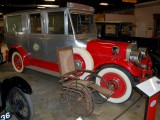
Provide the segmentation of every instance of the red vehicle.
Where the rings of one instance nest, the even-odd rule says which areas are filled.
[[[94,15],[93,8],[86,6],[77,4],[69,3],[67,8],[63,8],[47,9],[31,11],[23,11],[4,15],[5,26],[4,33],[4,37],[7,42],[9,49],[8,56],[9,54],[9,60],[11,60],[14,68],[17,72],[23,72],[24,68],[28,68],[55,76],[59,76],[58,72],[59,73],[56,55],[56,48],[68,46],[73,46],[75,61],[77,68],[87,69],[96,71],[96,73],[104,78],[106,82],[101,84],[99,79],[94,80],[98,85],[106,87],[114,91],[114,95],[107,100],[114,103],[121,103],[127,100],[131,95],[132,91],[132,87],[136,84],[145,80],[152,76],[152,71],[151,69],[152,65],[151,61],[150,56],[148,56],[146,48],[138,48],[136,43],[127,43],[104,40],[98,40],[96,32],[96,27],[94,21]],[[86,78],[87,74],[80,74],[82,78]]]

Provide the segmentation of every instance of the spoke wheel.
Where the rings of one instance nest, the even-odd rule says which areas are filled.
[[[93,112],[94,106],[92,95],[89,89],[85,86],[81,84],[77,83],[71,83],[67,88],[65,95],[67,102],[70,108],[74,113],[79,115],[82,116],[87,116],[91,114]]]
[[[34,112],[33,105],[29,95],[24,93],[25,92],[23,92],[18,88],[13,88],[10,93],[9,98],[9,105],[11,106],[13,113],[16,117],[19,120],[33,120]]]

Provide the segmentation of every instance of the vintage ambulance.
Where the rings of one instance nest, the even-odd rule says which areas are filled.
[[[73,46],[75,61],[77,68],[87,69],[91,70],[95,70],[97,74],[103,77],[107,81],[107,86],[102,82],[98,79],[95,79],[95,83],[101,86],[106,87],[114,91],[114,95],[107,100],[113,103],[121,103],[127,101],[131,95],[134,85],[147,79],[152,76],[152,65],[151,60],[149,55],[148,57],[146,48],[138,48],[136,43],[127,43],[105,40],[101,40],[96,37],[96,27],[94,21],[94,8],[84,5],[71,3],[67,3],[67,7],[63,8],[46,9],[42,9],[23,11],[4,15],[4,22],[5,30],[4,37],[7,43],[9,49],[8,56],[10,61],[11,59],[14,69],[18,72],[23,72],[25,68],[33,69],[34,70],[56,76],[58,77],[59,73],[56,55],[56,48],[68,46]],[[87,77],[87,74],[82,74],[81,78]]]

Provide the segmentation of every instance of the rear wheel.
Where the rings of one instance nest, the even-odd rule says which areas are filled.
[[[129,99],[129,98],[131,95],[132,91],[132,87],[131,80],[133,80],[133,79],[129,72],[125,69],[119,66],[113,65],[110,65],[102,67],[100,71],[99,70],[98,75],[102,77],[105,81],[101,80],[99,79],[101,78],[96,78],[96,79],[95,83],[101,86],[109,89],[113,91],[114,91],[114,93],[108,100],[109,102],[116,103],[120,103],[124,102]],[[104,99],[106,97],[102,95],[101,95]]]
[[[22,59],[21,55],[17,52],[13,52],[11,60],[12,60],[12,64],[14,69],[15,69],[15,71],[20,73],[23,72],[24,68],[23,60]]]
[[[18,120],[33,120],[34,114],[34,110],[32,102],[29,95],[24,93],[25,92],[23,92],[18,88],[13,88],[10,93],[9,98],[8,100],[12,110],[13,110],[13,114],[15,115]]]

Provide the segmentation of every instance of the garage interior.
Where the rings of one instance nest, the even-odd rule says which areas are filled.
[[[108,102],[101,104],[95,104],[95,108],[93,112],[90,116],[84,117],[79,116],[75,114],[69,109],[67,104],[65,100],[60,95],[60,89],[59,78],[42,73],[27,69],[23,73],[19,73],[15,72],[12,66],[11,62],[5,62],[0,65],[0,81],[11,76],[19,76],[25,79],[31,86],[33,90],[33,94],[30,96],[33,102],[35,113],[34,120],[94,120],[143,120],[145,115],[146,103],[146,97],[140,94],[137,90],[133,89],[133,94],[127,102],[119,104],[115,104]],[[8,13],[37,8],[37,5],[47,4],[56,5],[64,7],[66,4],[66,2],[74,2],[91,6],[95,8],[95,21],[98,22],[128,22],[133,23],[136,27],[133,36],[146,38],[159,37],[160,35],[160,11],[159,13],[160,5],[160,0],[135,0],[136,2],[133,2],[134,0],[128,1],[123,2],[123,0],[105,0],[103,1],[108,2],[109,6],[103,6],[99,5],[102,0],[98,0],[96,1],[92,0],[86,1],[88,0],[80,0],[76,1],[72,0],[69,1],[65,0],[56,0],[53,2],[41,0],[29,0],[25,1],[19,0],[1,0],[0,3],[1,8],[0,9],[0,29],[1,35],[0,42],[6,42],[3,38],[3,26],[4,28],[3,19],[3,15]],[[160,105],[158,104],[157,112],[155,120],[160,120]],[[10,120],[17,120],[14,116]],[[160,101],[157,102],[160,103]]]
[[[15,72],[11,64],[12,63],[5,63],[0,66],[0,79],[3,80],[9,77],[14,76],[19,76],[25,79],[31,86],[33,90],[33,94],[31,96],[32,101],[34,106],[35,112],[34,120],[65,120],[106,120],[104,119],[111,120],[143,120],[144,118],[145,113],[146,97],[143,97],[140,93],[133,90],[133,94],[132,96],[127,102],[119,104],[115,104],[107,102],[100,104],[95,104],[95,106],[94,110],[92,114],[86,117],[82,117],[75,114],[68,108],[68,104],[66,102],[60,95],[60,88],[59,79],[55,77],[28,69],[23,73],[19,73]],[[157,112],[155,120],[159,120],[160,116],[160,105],[158,104]],[[14,116],[10,119],[13,120],[17,120]]]

